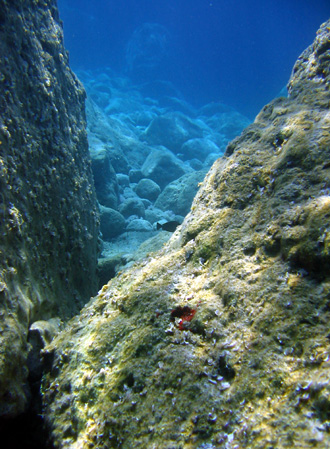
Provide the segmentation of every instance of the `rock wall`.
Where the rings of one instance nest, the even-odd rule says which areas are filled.
[[[104,286],[102,290],[52,343],[44,354],[50,369],[44,380],[44,408],[56,448],[183,448],[187,449],[236,448],[329,447],[330,393],[329,371],[330,365],[329,321],[330,317],[330,163],[330,113],[329,109],[330,25],[329,21],[321,27],[314,43],[298,60],[289,83],[289,98],[280,98],[265,106],[252,125],[228,146],[225,157],[214,163],[194,201],[191,212],[163,250],[120,274]]]
[[[28,349],[27,338],[29,326],[37,320],[46,320],[55,316],[66,318],[72,316],[95,293],[96,281],[95,269],[97,258],[98,216],[85,128],[84,90],[68,66],[68,55],[64,48],[62,29],[55,0],[2,0],[0,12],[0,214],[0,415],[15,415],[24,409],[29,395],[27,383],[28,371],[26,361]]]

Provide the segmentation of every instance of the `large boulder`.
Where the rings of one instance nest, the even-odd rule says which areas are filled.
[[[152,224],[162,221],[164,222],[173,220],[173,214],[168,211],[164,211],[160,209],[153,206],[151,206],[146,209],[145,214],[145,218]]]
[[[188,171],[189,171],[188,167],[180,160],[170,151],[164,147],[159,147],[158,149],[153,149],[146,159],[142,167],[142,173],[145,178],[149,178],[158,184],[162,189],[170,182],[180,177]]]
[[[136,216],[144,218],[145,216],[145,207],[141,199],[135,198],[127,198],[120,204],[119,208],[119,212],[126,218],[127,218],[132,215],[136,215]]]
[[[127,231],[142,232],[149,232],[153,230],[152,226],[149,221],[140,218],[138,219],[134,219],[129,222],[127,226]]]
[[[224,136],[227,140],[232,139],[239,135],[245,127],[247,127],[251,122],[249,119],[234,109],[226,105],[219,103],[209,103],[201,108],[199,111],[199,117],[205,121],[205,122],[212,130],[217,132]]]
[[[1,149],[0,164],[1,215],[0,224],[0,305],[1,310],[0,355],[0,416],[11,416],[21,413],[26,407],[30,395],[29,370],[27,365],[28,343],[28,329],[35,321],[48,319],[58,316],[64,319],[77,312],[97,290],[96,272],[98,249],[98,212],[87,141],[84,104],[85,96],[84,89],[68,66],[68,55],[63,45],[63,35],[55,0],[3,0],[1,4],[0,25],[1,80],[0,85],[0,145]]]
[[[205,169],[200,171],[193,172],[185,175],[167,185],[161,194],[160,194],[155,203],[155,207],[165,211],[171,210],[175,214],[185,216],[189,211],[193,200],[199,188],[199,185],[204,178],[206,173]]]
[[[104,206],[115,209],[118,207],[119,191],[118,182],[115,171],[111,164],[108,152],[104,148],[100,151],[96,152],[91,152],[92,158],[92,164],[93,174],[96,192],[98,201]]]
[[[183,144],[180,151],[182,159],[186,160],[190,160],[195,158],[200,160],[200,161],[204,162],[209,155],[213,153],[220,155],[220,153],[223,153],[217,145],[211,140],[207,138],[196,138],[194,139],[190,139]]]
[[[230,140],[234,138],[240,134],[244,128],[248,126],[252,122],[244,116],[236,111],[224,113],[218,113],[207,119],[205,121],[209,127],[226,137],[226,139]]]
[[[128,174],[130,170],[130,164],[127,158],[123,152],[120,148],[117,148],[112,145],[107,145],[106,147],[108,151],[108,155],[112,166],[114,169],[116,173],[121,173]]]
[[[110,240],[118,236],[124,232],[126,224],[125,223],[125,219],[121,213],[113,209],[108,207],[100,206],[101,217],[100,224],[100,229],[104,240]]]
[[[179,112],[171,112],[154,118],[142,136],[150,145],[162,145],[176,153],[180,152],[180,149],[184,142],[190,139],[203,137],[204,129],[201,122],[194,120]]]
[[[100,144],[107,149],[112,164],[116,171],[127,174],[131,168],[139,168],[149,153],[148,145],[140,140],[137,132],[137,128],[129,121],[120,116],[108,116],[89,98],[87,102],[87,106],[86,110],[88,121],[88,133],[91,149],[97,152]]]
[[[139,169],[131,169],[129,173],[129,179],[131,183],[137,183],[143,178],[143,174],[141,170]]]
[[[142,178],[138,183],[135,190],[139,197],[147,199],[151,201],[155,201],[159,195],[161,191],[161,190],[158,184],[150,179]]]
[[[107,447],[212,448],[329,447],[330,383],[329,378],[330,208],[329,183],[330,131],[329,96],[330,74],[330,21],[321,28],[313,45],[297,62],[289,86],[289,97],[275,100],[264,108],[251,126],[229,145],[225,157],[214,163],[193,203],[191,212],[162,250],[121,273],[100,291],[98,295],[47,348],[46,353],[53,363],[44,381],[44,410],[56,447],[68,448]]]
[[[115,255],[110,257],[104,258],[100,258],[98,261],[98,268],[99,286],[100,290],[111,278],[113,278],[119,270],[119,267],[126,261],[123,255],[119,253]]]

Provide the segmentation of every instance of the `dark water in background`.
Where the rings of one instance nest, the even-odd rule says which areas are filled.
[[[313,40],[319,25],[330,17],[330,0],[58,0],[61,18],[64,22],[65,44],[70,53],[72,69],[91,69],[109,67],[120,74],[128,75],[137,83],[158,79],[170,81],[181,91],[187,101],[197,106],[213,101],[218,101],[231,105],[251,118],[286,85],[294,63],[298,56]]]

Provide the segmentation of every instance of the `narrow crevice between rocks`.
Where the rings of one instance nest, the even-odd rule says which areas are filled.
[[[1,437],[0,439],[1,443],[0,444],[2,449],[54,449],[54,447],[50,440],[50,435],[46,428],[43,417],[40,410],[30,407],[27,411],[14,418],[0,419],[0,433]],[[40,402],[40,398],[38,398],[38,402]]]

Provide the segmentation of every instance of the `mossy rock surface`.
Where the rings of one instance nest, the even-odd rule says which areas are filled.
[[[330,23],[326,23],[320,30],[314,43],[297,62],[289,86],[289,98],[276,99],[262,110],[253,124],[228,146],[225,157],[215,162],[194,200],[190,213],[163,249],[121,273],[104,287],[99,293],[51,344],[44,355],[54,362],[44,379],[43,398],[46,418],[56,445],[61,448],[178,448],[191,449],[214,448],[327,448],[330,444],[329,424],[330,390],[329,374],[330,362],[329,321],[330,317],[329,238],[330,221],[329,208],[330,167],[328,162],[330,153],[329,74]]]
[[[84,104],[86,92],[69,67],[68,56],[63,44],[63,33],[55,0],[2,0],[0,15],[0,111],[0,269],[0,416],[14,416],[24,411],[30,398],[27,361],[29,346],[27,340],[29,327],[37,320],[47,320],[57,316],[66,319],[73,317],[97,290],[96,272],[98,251],[98,214],[87,141]]]

